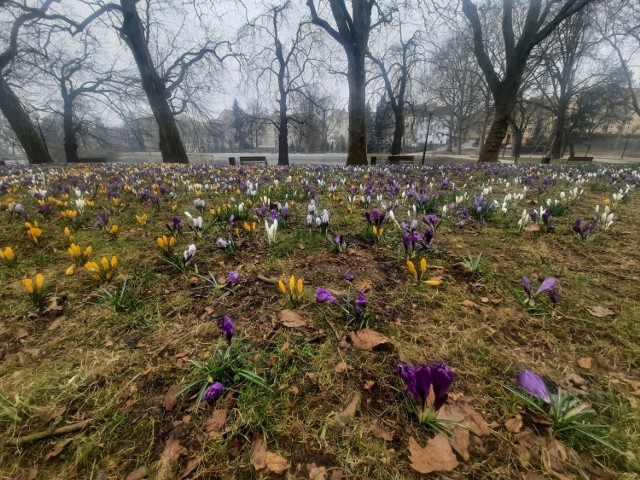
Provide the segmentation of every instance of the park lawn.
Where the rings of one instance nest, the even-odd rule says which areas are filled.
[[[623,201],[610,203],[613,193],[640,180],[637,167],[574,167],[429,165],[423,172],[414,168],[346,169],[342,167],[263,168],[115,165],[62,167],[0,171],[0,249],[10,245],[18,255],[15,264],[0,264],[0,423],[4,444],[0,450],[0,478],[121,478],[144,469],[150,478],[265,478],[279,470],[287,478],[421,478],[419,463],[436,464],[434,457],[450,458],[439,465],[443,478],[633,478],[640,473],[638,431],[640,424],[640,250],[640,194],[633,188]],[[440,220],[432,247],[418,255],[428,259],[427,277],[443,280],[439,287],[417,286],[407,268],[401,230],[387,217],[380,243],[371,243],[364,212],[399,202],[394,215],[401,223],[414,202],[401,194],[411,182],[428,192],[442,192],[427,208],[441,215],[441,207],[467,191],[469,197]],[[434,431],[416,421],[396,365],[444,362],[456,373],[446,409],[469,414],[459,420],[473,431],[458,429],[443,451],[415,453],[434,437]],[[607,425],[599,435],[616,449],[578,435],[552,435],[547,424],[506,388],[523,368],[531,370],[596,410],[592,423]],[[230,381],[214,406],[198,400],[198,387],[220,379],[202,376],[192,362],[205,362],[213,350],[228,348],[219,325],[226,314],[236,324],[231,349],[243,357],[246,367],[267,381],[268,389],[243,380]],[[114,280],[98,285],[81,266],[71,277],[64,273],[72,263],[63,227],[68,226],[81,248],[92,245],[95,259],[118,257]],[[550,232],[517,229],[520,214],[578,186],[584,189],[561,216],[554,216],[555,229]],[[498,199],[529,186],[524,199],[485,220],[466,218],[462,226],[455,212],[490,185],[488,197]],[[192,242],[198,250],[183,274],[164,259],[155,241],[175,213],[185,225],[174,247],[178,255]],[[267,242],[264,221],[255,217],[264,197],[290,206],[290,217],[272,245]],[[575,218],[590,219],[595,206],[609,203],[617,219],[608,231],[598,228],[584,240],[571,230]],[[365,319],[350,321],[339,307],[316,302],[315,291],[325,287],[346,305],[362,290],[367,299]],[[536,289],[543,279],[554,275],[559,284],[557,304],[540,294],[534,306],[525,305],[521,277],[528,276]],[[21,280],[42,272],[48,296],[40,309],[32,307]],[[43,230],[37,246],[25,236],[24,219],[7,211],[7,206],[20,201]],[[330,213],[328,234],[305,225],[310,197]],[[291,275],[305,280],[301,303],[291,306],[276,281],[288,283]],[[59,213],[74,206],[78,183],[84,198],[96,202],[79,215],[77,229]],[[47,219],[38,214],[33,188],[45,189],[65,206],[53,205]],[[210,271],[222,287],[230,270],[239,272],[239,282],[228,288],[212,288],[202,277]],[[109,212],[109,225],[119,225],[117,239],[95,225],[100,211]],[[186,210],[209,225],[199,239],[188,228]],[[357,340],[365,327],[383,336],[386,341],[373,347]],[[245,208],[230,228],[224,205],[243,203]],[[34,439],[28,436],[70,425],[78,430]],[[344,253],[334,251],[333,236],[343,234],[350,245]],[[236,241],[236,251],[220,249],[217,237]],[[258,228],[250,234],[244,230],[243,217]],[[198,197],[206,202],[203,214],[192,203]],[[223,208],[216,223],[209,208]],[[384,189],[395,178],[398,189]],[[371,204],[362,203],[371,188]],[[136,219],[146,213],[146,224]]]

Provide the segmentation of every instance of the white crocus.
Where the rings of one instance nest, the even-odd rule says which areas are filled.
[[[270,227],[267,220],[265,220],[265,229],[267,236],[267,240],[269,244],[275,244],[276,240],[276,236],[278,227],[278,222],[275,218],[273,222]]]

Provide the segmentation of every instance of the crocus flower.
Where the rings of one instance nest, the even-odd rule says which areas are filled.
[[[223,333],[227,340],[229,344],[231,344],[231,340],[235,332],[235,328],[233,323],[230,317],[224,315],[222,325],[222,329]]]
[[[336,298],[332,295],[331,295],[329,291],[324,288],[319,287],[321,288],[317,288],[316,293],[316,302],[319,303],[326,303],[324,302],[336,304],[337,303]]]
[[[210,405],[213,405],[221,396],[224,388],[223,384],[219,382],[215,382],[207,387],[203,395],[203,400]]]
[[[440,363],[432,365],[398,365],[397,370],[398,373],[405,383],[407,390],[413,399],[419,422],[423,423],[431,419],[435,418],[437,412],[447,400],[449,391],[453,382],[454,376],[453,372],[447,365]],[[429,405],[427,400],[432,389],[435,397],[433,404]]]
[[[233,285],[238,282],[239,275],[237,271],[232,271],[228,273],[227,284],[229,286]]]
[[[192,244],[188,246],[188,248],[183,253],[183,259],[185,263],[192,259],[196,252],[196,245]]]
[[[4,250],[0,250],[0,259],[5,261],[6,263],[10,263],[14,262],[15,258],[15,255],[13,250],[11,247],[7,246]]]
[[[531,283],[529,278],[523,275],[522,280],[522,286],[528,298],[531,298],[532,292],[531,287]]]
[[[516,379],[519,386],[528,393],[548,404],[551,404],[551,397],[545,384],[541,377],[534,373],[528,370],[524,370],[517,375]]]
[[[557,278],[553,277],[547,277],[542,283],[535,294],[547,293],[552,302],[556,304],[557,298],[557,288],[558,282]]]
[[[346,273],[344,276],[344,278],[348,281],[353,281],[355,277],[356,276],[352,273]]]

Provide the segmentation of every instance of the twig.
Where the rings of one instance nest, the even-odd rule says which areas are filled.
[[[274,285],[278,285],[278,280],[266,277],[261,275],[257,275],[256,277],[257,279],[270,284]]]
[[[63,435],[81,430],[89,426],[93,421],[93,419],[87,420],[71,424],[51,430],[43,431],[20,437],[7,439],[5,443],[14,446],[19,446],[54,436]]]

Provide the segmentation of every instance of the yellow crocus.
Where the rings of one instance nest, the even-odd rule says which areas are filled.
[[[117,258],[116,256],[112,256],[111,261],[111,269],[115,269],[117,267],[118,263]]]
[[[172,212],[175,212],[177,209],[177,204],[172,204],[171,206]]]
[[[38,292],[42,292],[42,291],[44,287],[44,277],[42,274],[38,273],[35,278],[35,290]]]
[[[22,282],[25,289],[28,294],[31,295],[34,293],[34,284],[32,280],[30,279],[23,279]]]
[[[303,287],[303,280],[302,278],[298,280],[297,285],[297,289],[296,287],[297,293],[296,291],[298,299],[299,299],[302,297]]]
[[[413,276],[416,281],[418,280],[418,274],[414,265],[412,261],[408,260],[407,260],[406,264],[410,272]]]
[[[110,229],[108,233],[112,235],[113,236],[117,235],[119,231],[119,227],[117,224],[113,224]]]
[[[432,279],[433,280],[428,280],[424,282],[425,284],[426,285],[432,287],[438,287],[442,282],[442,280]]]
[[[104,270],[108,270],[110,265],[108,259],[105,257],[104,256],[101,260],[101,265]]]
[[[9,263],[13,262],[15,259],[15,255],[13,250],[11,247],[7,246],[3,251],[0,251],[0,258],[4,260]]]
[[[422,278],[426,274],[427,266],[427,262],[426,258],[422,258],[420,262],[420,270],[421,274],[420,277]]]
[[[290,278],[289,283],[289,290],[290,294],[293,294],[295,290],[295,288],[296,280],[294,275],[293,274]]]
[[[75,271],[75,265],[71,265],[66,269],[65,273],[67,276],[71,276],[74,275]]]
[[[279,285],[279,289],[281,292],[281,293],[286,295],[286,289],[285,284],[281,279],[278,284]]]
[[[144,226],[147,222],[148,217],[146,213],[142,215],[136,215],[136,219],[139,225]]]

